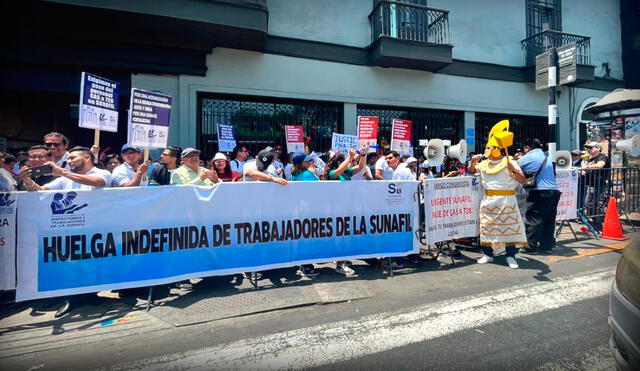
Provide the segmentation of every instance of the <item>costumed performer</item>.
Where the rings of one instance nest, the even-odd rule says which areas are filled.
[[[491,129],[484,155],[485,159],[482,159],[482,155],[473,155],[469,169],[470,173],[480,173],[481,180],[485,193],[480,205],[479,213],[480,225],[480,239],[483,255],[477,262],[481,264],[493,262],[494,248],[505,248],[508,266],[516,270],[518,266],[515,256],[519,247],[527,246],[527,241],[525,229],[516,199],[516,186],[525,182],[525,177],[518,164],[507,155],[507,148],[513,144],[513,133],[509,132],[509,120],[502,120]]]

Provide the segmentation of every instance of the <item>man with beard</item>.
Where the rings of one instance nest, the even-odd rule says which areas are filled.
[[[96,168],[93,164],[93,155],[88,147],[75,147],[69,152],[68,161],[70,172],[53,161],[48,161],[44,164],[51,166],[52,170],[51,174],[43,174],[59,177],[44,185],[39,185],[30,178],[25,178],[25,187],[28,191],[49,190],[63,190],[92,189],[104,187],[109,187],[111,183],[111,174],[106,170]]]

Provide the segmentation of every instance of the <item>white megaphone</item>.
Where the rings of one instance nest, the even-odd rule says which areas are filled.
[[[462,139],[458,144],[448,147],[447,154],[449,157],[457,159],[461,161],[465,161],[466,160],[467,152],[467,145],[466,140]]]
[[[568,169],[571,167],[572,163],[571,153],[568,151],[563,150],[561,151],[557,151],[556,154],[556,168],[559,169]]]
[[[428,141],[428,145],[424,148],[423,153],[430,166],[437,166],[441,165],[444,159],[445,153],[444,142],[440,139],[432,139]]]
[[[615,148],[620,151],[627,152],[630,156],[635,157],[640,156],[640,135],[636,134],[631,139],[620,140],[615,143]]]

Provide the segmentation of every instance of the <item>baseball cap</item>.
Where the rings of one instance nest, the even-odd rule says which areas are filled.
[[[187,148],[182,151],[181,158],[185,158],[187,156],[191,154],[196,153],[200,154],[201,152],[200,150],[193,148]]]
[[[579,155],[577,156],[581,155],[581,151],[579,150],[574,150],[570,152],[572,153],[570,154],[575,155]]]
[[[273,154],[272,150],[266,149],[262,149],[258,154],[256,158],[256,166],[259,171],[264,171],[272,162],[274,158],[274,154]]]
[[[219,152],[214,156],[213,161],[222,160],[227,160],[227,158],[223,153]]]
[[[309,162],[313,161],[313,160],[312,156],[306,154],[301,152],[299,152],[292,156],[292,163],[295,164],[299,164],[303,162]]]
[[[122,153],[129,149],[132,149],[138,152],[142,152],[142,149],[138,147],[133,146],[128,144],[124,144],[121,149],[121,153]]]
[[[588,148],[595,147],[602,149],[602,144],[601,144],[597,142],[593,141],[586,144],[585,147],[590,147]]]

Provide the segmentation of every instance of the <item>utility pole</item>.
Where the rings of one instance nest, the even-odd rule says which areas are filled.
[[[558,78],[558,55],[555,47],[548,49],[549,55],[548,80],[549,93],[548,114],[548,152],[549,158],[552,162],[555,170],[556,154],[556,128],[558,117],[557,92]]]

